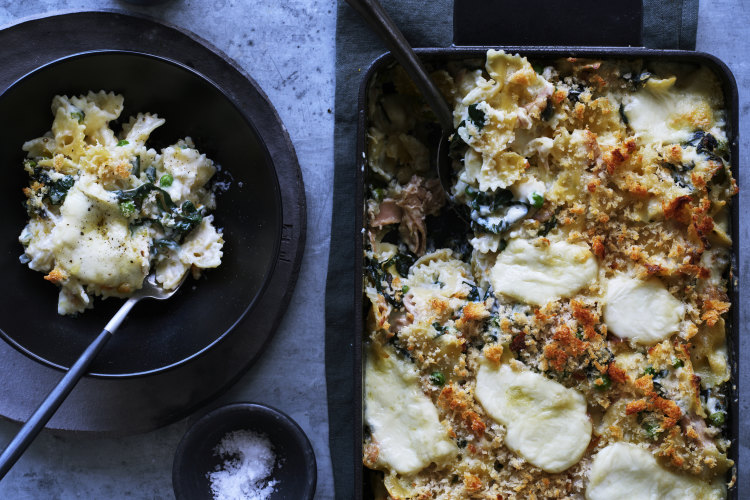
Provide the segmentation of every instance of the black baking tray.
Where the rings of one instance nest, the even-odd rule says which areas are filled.
[[[483,59],[488,49],[501,49],[509,53],[517,53],[532,60],[551,60],[569,57],[628,60],[637,59],[648,61],[677,62],[704,65],[715,73],[721,83],[727,111],[727,135],[729,139],[731,158],[731,170],[735,179],[739,179],[738,94],[736,82],[729,68],[717,58],[709,54],[685,50],[666,50],[637,47],[603,47],[511,46],[483,45],[482,46],[417,49],[418,55],[429,65],[439,66],[450,61],[473,59]],[[356,241],[355,296],[354,361],[355,417],[353,438],[355,442],[353,471],[355,496],[359,499],[372,497],[362,462],[362,437],[363,409],[362,398],[363,370],[362,361],[363,307],[363,244],[360,232],[364,229],[365,177],[365,167],[367,116],[367,94],[374,77],[382,70],[393,64],[395,59],[387,52],[375,60],[368,69],[360,87],[358,100],[357,180]],[[733,305],[727,317],[727,345],[731,376],[728,415],[728,431],[732,444],[728,456],[735,461],[734,473],[737,478],[739,427],[739,289],[738,270],[739,266],[738,221],[739,204],[736,198],[731,205],[731,231],[735,239],[730,267],[729,294]],[[728,498],[735,500],[739,499],[737,482],[728,490]],[[457,9],[456,23],[460,22]],[[467,39],[476,39],[476,35],[472,35]]]

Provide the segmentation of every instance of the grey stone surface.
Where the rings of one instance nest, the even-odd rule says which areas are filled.
[[[277,335],[261,360],[220,401],[258,401],[278,407],[290,414],[303,428],[313,442],[319,467],[317,499],[333,498],[333,490],[329,454],[323,359],[324,328],[323,295],[330,232],[331,194],[333,170],[333,121],[335,0],[215,0],[172,0],[155,7],[139,7],[113,0],[76,0],[63,3],[52,0],[0,0],[0,26],[23,18],[64,9],[120,9],[143,13],[195,32],[236,60],[263,87],[288,129],[300,160],[306,186],[309,219],[306,252],[294,298]],[[172,499],[171,467],[174,451],[188,424],[183,421],[144,435],[113,439],[43,433],[0,484],[0,498],[15,499],[121,498]],[[742,0],[704,0],[700,7],[697,48],[721,57],[733,71],[740,87],[741,187],[750,180],[745,162],[750,150],[750,60],[746,59],[750,49],[750,3]],[[741,427],[741,464],[750,459],[750,429]],[[0,421],[0,443],[8,442],[18,426]],[[742,467],[740,498],[750,498],[748,467]],[[749,261],[745,256],[740,263],[741,287],[745,288]],[[739,199],[741,213],[747,210],[750,192],[741,189]],[[739,234],[740,248],[747,249],[749,233],[745,224]],[[743,354],[748,352],[747,327],[741,328]],[[743,362],[741,379],[747,382],[750,366]],[[744,396],[740,406],[744,418],[750,405]],[[747,313],[741,311],[741,325],[747,324]],[[23,47],[4,47],[0,50],[23,50]],[[747,394],[748,385],[743,382],[743,394]]]

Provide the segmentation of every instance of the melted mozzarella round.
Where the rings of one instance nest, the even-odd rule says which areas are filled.
[[[505,445],[530,463],[550,473],[556,473],[566,470],[580,460],[590,441],[592,425],[587,415],[587,407],[585,399],[581,394],[541,375],[527,370],[516,371],[506,364],[496,368],[483,361],[478,372],[475,393],[476,398],[493,419],[507,427]]]
[[[697,479],[676,474],[661,467],[652,454],[635,444],[619,442],[610,445],[598,452],[593,461],[590,472],[586,495],[586,500],[609,500],[623,498],[631,500],[710,500],[725,498],[725,492],[720,480],[710,484]]]
[[[56,264],[70,276],[78,279],[82,282],[112,289],[121,289],[126,293],[140,288],[149,268],[149,239],[146,231],[137,231],[132,235],[126,218],[120,215],[116,204],[109,204],[91,197],[74,185],[69,191],[61,208],[61,219],[55,226],[51,234]]]
[[[640,91],[628,96],[624,100],[624,112],[632,129],[649,142],[660,144],[679,144],[688,140],[695,129],[705,129],[707,125],[713,125],[714,120],[710,97],[710,90],[705,88],[705,83],[699,78],[694,79],[687,89],[679,89],[675,88],[676,76],[664,79],[650,78]]]
[[[428,397],[422,393],[416,369],[397,359],[395,353],[377,352],[372,348],[367,357],[365,380],[365,419],[372,432],[373,440],[379,448],[378,461],[401,474],[414,474],[433,462],[439,463],[454,456],[458,451],[456,444],[448,437],[447,431],[440,422],[437,410]]]
[[[618,276],[612,279],[608,280],[604,311],[604,319],[609,331],[622,338],[631,339],[638,343],[645,344],[652,344],[660,341],[677,331],[684,315],[684,308],[680,301],[673,297],[657,277],[646,281],[634,279],[624,276]]]
[[[490,280],[496,294],[501,294],[529,304],[542,305],[550,301],[564,297],[568,297],[596,279],[598,272],[598,264],[595,257],[587,248],[561,241],[539,246],[522,239],[513,239],[499,256],[490,274]]]

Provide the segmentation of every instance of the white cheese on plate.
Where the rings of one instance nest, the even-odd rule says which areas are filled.
[[[398,359],[393,352],[370,349],[367,357],[365,379],[365,419],[372,432],[372,436],[379,449],[378,462],[401,474],[412,474],[418,472],[433,462],[440,463],[455,456],[458,451],[456,444],[449,438],[446,428],[441,424],[436,408],[426,395],[422,392],[417,373],[413,367]]]
[[[536,245],[524,239],[513,239],[498,257],[494,266],[490,273],[490,280],[496,294],[501,294],[530,304],[541,305],[553,300],[570,296],[594,280],[598,274],[598,264],[594,255],[585,247],[561,241],[545,244]]]
[[[590,472],[586,495],[586,500],[609,500],[626,498],[630,500],[714,500],[725,498],[726,493],[720,479],[710,484],[695,478],[676,474],[663,468],[648,451],[634,444],[621,442],[609,445],[598,452],[593,461]]]
[[[581,459],[591,438],[592,424],[587,415],[586,399],[581,394],[541,375],[524,369],[515,370],[506,363],[497,368],[484,361],[480,365],[477,377],[475,393],[476,398],[491,417],[507,429],[505,443],[507,447],[520,455],[530,463],[550,473],[556,473],[566,470]]]
[[[609,331],[621,338],[631,339],[640,344],[653,344],[666,338],[679,329],[679,325],[684,316],[684,308],[680,301],[673,297],[658,278],[652,278],[646,281],[639,280],[620,275],[608,280],[603,317]]]
[[[138,230],[131,233],[127,218],[121,216],[117,205],[106,203],[91,197],[74,185],[68,192],[60,211],[61,219],[54,228],[51,234],[57,265],[70,276],[78,279],[84,283],[97,285],[124,293],[141,288],[143,280],[149,269],[149,240],[146,230]]]

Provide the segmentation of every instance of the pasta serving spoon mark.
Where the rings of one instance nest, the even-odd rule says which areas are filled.
[[[188,273],[187,271],[176,287],[171,290],[166,290],[156,283],[154,273],[149,274],[144,281],[142,288],[134,292],[109,321],[99,335],[91,343],[52,390],[7,446],[0,457],[0,480],[5,476],[46,424],[86,372],[91,364],[110,338],[116,331],[132,309],[141,300],[147,298],[162,300],[172,297],[184,282]]]

